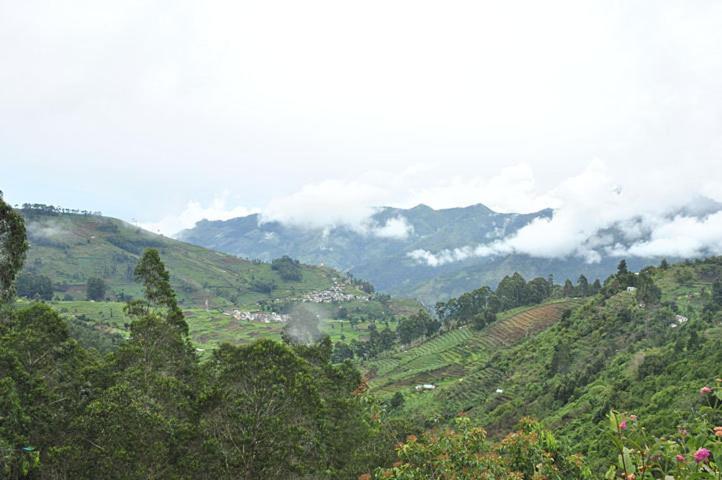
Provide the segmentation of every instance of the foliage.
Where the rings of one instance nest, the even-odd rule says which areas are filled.
[[[17,213],[4,201],[0,191],[0,302],[7,301],[11,298],[14,293],[14,283],[15,277],[23,265],[28,247],[24,222],[21,216]]]
[[[426,336],[429,337],[438,331],[441,325],[438,321],[433,318],[424,310],[419,310],[417,313],[406,318],[401,319],[398,326],[397,331],[399,341],[403,344],[407,344],[418,338]]]
[[[182,312],[177,303],[176,296],[170,284],[170,276],[161,260],[157,249],[147,249],[143,254],[134,271],[134,278],[143,284],[145,300],[130,301],[128,311],[132,313],[143,313],[148,312],[150,308],[161,308],[168,321],[179,329],[184,335],[188,335],[188,326]]]
[[[17,295],[23,297],[34,299],[47,300],[51,300],[53,297],[53,286],[51,280],[47,276],[38,274],[38,275],[26,272],[22,272],[17,276],[16,285]]]
[[[300,262],[284,255],[282,258],[274,259],[271,263],[271,269],[277,272],[282,279],[288,281],[302,281],[302,272]]]
[[[515,273],[502,279],[495,291],[488,287],[482,287],[445,302],[438,302],[435,306],[436,315],[446,326],[463,325],[472,322],[478,329],[494,321],[496,313],[522,306],[538,304],[554,296],[570,297],[575,296],[587,296],[595,293],[595,286],[589,286],[586,276],[580,276],[576,288],[569,279],[561,288],[553,283],[552,279],[537,277],[528,282],[519,273]]]
[[[541,479],[558,480],[591,478],[591,474],[580,457],[566,453],[552,433],[542,428],[540,424],[527,418],[521,421],[519,431],[510,434],[500,442],[495,444],[487,441],[486,432],[464,416],[455,418],[455,429],[447,428],[439,432],[427,432],[420,438],[414,435],[409,436],[406,442],[397,447],[398,462],[394,467],[378,469],[375,475],[376,479],[410,480],[442,479],[449,480],[506,480]]]
[[[612,411],[609,416],[609,436],[618,453],[618,461],[610,465],[605,477],[610,480],[617,478],[641,480],[662,478],[668,480],[688,480],[719,479],[722,473],[722,379],[716,379],[716,388],[705,386],[700,388],[699,401],[695,408],[695,414],[689,422],[677,428],[677,432],[659,437],[650,434],[641,424],[638,416]]]
[[[86,295],[89,300],[94,300],[96,301],[103,300],[105,297],[107,286],[104,280],[100,278],[93,277],[88,279],[86,285]]]

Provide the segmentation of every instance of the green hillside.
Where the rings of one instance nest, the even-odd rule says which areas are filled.
[[[102,278],[108,286],[105,297],[113,300],[127,296],[136,297],[142,294],[139,285],[133,281],[133,269],[144,248],[157,248],[171,275],[171,282],[183,306],[204,306],[207,299],[210,307],[239,306],[252,306],[261,301],[298,297],[310,292],[328,289],[336,282],[342,283],[343,276],[331,269],[301,265],[301,280],[286,280],[267,263],[249,261],[151,233],[117,219],[93,215],[61,213],[37,209],[24,209],[20,211],[26,220],[30,247],[24,269],[25,273],[48,276],[52,282],[55,297],[77,300],[86,299],[86,283],[89,278]],[[350,293],[364,294],[358,289],[344,283],[344,288]]]
[[[461,412],[478,422],[494,436],[500,436],[510,431],[522,417],[531,416],[540,419],[577,450],[595,457],[601,463],[592,466],[603,468],[603,459],[614,457],[609,441],[601,432],[606,431],[610,408],[632,412],[649,431],[659,435],[672,432],[696,414],[698,401],[688,394],[704,385],[713,384],[722,371],[722,257],[661,268],[646,268],[641,276],[631,273],[609,277],[601,294],[583,299],[552,303],[505,313],[494,323],[478,332],[467,326],[456,329],[402,351],[395,352],[363,364],[370,377],[370,390],[387,399],[400,392],[406,400],[395,412],[399,418],[412,417],[428,425],[449,421]],[[642,277],[651,278],[661,294],[658,301],[641,302],[636,291],[627,290],[624,281],[640,283]],[[426,383],[433,384],[436,389],[418,392],[413,387]]]
[[[479,371],[479,365],[484,365],[501,349],[507,348],[540,331],[559,320],[564,311],[579,304],[579,300],[558,300],[538,306],[521,307],[501,313],[496,322],[481,330],[476,330],[468,325],[457,328],[408,349],[387,354],[365,364],[371,378],[370,385],[373,391],[383,397],[397,392],[412,393],[416,385],[431,384],[436,387],[432,394],[411,395],[411,401],[406,405],[407,412],[432,417],[466,410],[475,400],[470,394],[478,389],[480,381],[497,374],[487,369]]]

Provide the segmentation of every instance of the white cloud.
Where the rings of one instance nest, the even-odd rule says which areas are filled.
[[[722,255],[722,210],[706,217],[702,218],[683,216],[675,216],[671,221],[657,225],[652,231],[650,240],[636,242],[625,250],[615,252],[616,255],[632,255],[644,257],[672,256],[679,257],[695,257],[705,255]]]
[[[364,233],[368,227],[368,220],[376,210],[372,205],[377,205],[378,199],[386,197],[386,192],[381,187],[355,181],[328,180],[323,182],[306,185],[300,190],[290,195],[272,199],[263,210],[261,217],[262,222],[276,221],[289,225],[307,228],[320,228],[345,226]]]
[[[537,211],[545,207],[555,206],[555,199],[539,192],[532,167],[526,163],[522,163],[503,168],[498,174],[493,176],[467,175],[455,175],[452,170],[450,179],[441,175],[442,180],[414,192],[411,203],[424,203],[436,208],[448,208],[482,203],[495,211],[504,212],[527,213]],[[435,171],[436,179],[440,177]]]
[[[356,181],[330,180],[319,183],[307,185],[297,192],[290,195],[273,199],[261,212],[261,222],[277,221],[294,227],[322,229],[326,232],[335,227],[346,227],[362,234],[369,234],[384,238],[405,239],[413,232],[413,226],[402,216],[391,217],[382,225],[378,225],[372,218],[386,200],[391,199],[387,175],[378,184]]]
[[[378,226],[372,227],[371,232],[373,235],[384,238],[399,239],[403,240],[409,237],[414,231],[413,226],[402,216],[397,216],[387,220],[383,226]]]
[[[225,192],[223,194],[215,197],[210,205],[204,207],[201,203],[194,201],[189,201],[185,208],[179,215],[168,215],[158,221],[152,222],[141,222],[137,225],[145,229],[156,233],[160,233],[171,236],[185,229],[192,228],[199,220],[226,220],[238,217],[246,216],[258,212],[254,210],[239,206],[233,207],[227,206],[229,193]]]
[[[719,205],[698,201],[692,188],[670,178],[658,183],[645,184],[642,179],[632,179],[625,188],[614,182],[606,165],[600,161],[593,161],[582,173],[563,182],[547,194],[557,206],[551,218],[537,218],[511,235],[495,241],[434,252],[419,250],[408,253],[409,257],[433,267],[474,257],[485,257],[515,253],[544,258],[558,258],[579,257],[590,263],[600,262],[603,255],[616,256],[632,255],[643,257],[690,257],[708,254],[717,254],[722,251],[722,211],[709,215],[709,209],[719,209]],[[616,242],[610,231],[620,232],[627,247]],[[675,213],[685,209],[698,212],[698,216],[683,216]],[[708,188],[704,183],[696,187],[703,191]]]

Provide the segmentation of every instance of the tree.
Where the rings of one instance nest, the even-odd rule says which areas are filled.
[[[594,295],[598,294],[601,291],[602,287],[601,283],[599,279],[595,279],[595,280],[591,287],[591,294]]]
[[[542,277],[538,277],[531,280],[527,283],[528,297],[528,302],[533,304],[540,303],[550,296],[552,291],[553,285],[546,279]]]
[[[499,284],[496,290],[496,296],[498,296],[501,302],[501,309],[506,310],[527,304],[529,301],[529,297],[526,282],[522,276],[518,273],[514,273],[513,275],[504,277]]]
[[[87,402],[84,372],[94,367],[94,359],[79,347],[76,341],[69,337],[67,326],[56,312],[45,304],[34,304],[27,308],[17,310],[0,324],[0,446],[0,475],[4,478],[35,478],[35,474],[26,472],[43,467],[46,474],[37,478],[70,478],[53,470],[64,468],[62,464],[57,464],[52,453],[65,445],[74,443],[71,424]]]
[[[340,363],[347,359],[352,359],[354,355],[352,350],[347,344],[341,341],[337,341],[334,346],[333,352],[331,358],[334,363]]]
[[[711,300],[713,305],[718,308],[722,308],[722,281],[716,280],[712,286],[712,296]]]
[[[88,300],[92,300],[99,301],[105,299],[106,289],[106,285],[103,279],[93,277],[87,280],[86,289],[86,293]]]
[[[577,284],[577,289],[578,295],[582,297],[590,295],[590,289],[588,280],[583,274],[579,276]]]
[[[496,314],[490,310],[486,310],[476,315],[473,319],[472,324],[475,329],[479,330],[496,321]]]
[[[291,258],[288,256],[284,256],[273,260],[271,264],[271,269],[277,272],[282,279],[288,281],[302,281],[302,272],[300,262]]]
[[[28,247],[26,236],[25,224],[21,216],[12,209],[3,199],[2,193],[0,190],[0,302],[5,302],[12,298],[14,291],[14,283],[15,277],[22,267]]]
[[[44,275],[37,275],[30,273],[21,272],[17,277],[16,287],[18,296],[34,299],[51,300],[53,296],[53,287],[50,278]]]
[[[389,402],[390,407],[394,409],[398,409],[398,408],[402,407],[405,402],[405,398],[402,392],[396,392],[393,396]]]
[[[144,256],[136,269],[138,279],[144,281],[146,298],[128,303],[127,310],[134,318],[130,325],[130,339],[119,347],[106,367],[111,373],[99,395],[86,407],[75,423],[79,437],[68,454],[78,469],[68,478],[83,477],[84,472],[91,471],[99,478],[177,478],[183,475],[193,459],[189,450],[194,444],[196,396],[200,393],[197,356],[185,330],[173,318],[179,311],[175,301],[175,294],[168,283],[168,274],[156,252]],[[126,462],[130,464],[127,468],[119,470],[117,466]]]
[[[207,398],[202,405],[201,430],[206,440],[206,447],[210,457],[207,461],[207,475],[214,477],[247,479],[266,478],[289,478],[313,469],[319,463],[318,452],[315,448],[317,427],[315,416],[320,407],[320,397],[313,378],[313,368],[287,346],[270,340],[262,340],[248,346],[239,347],[223,345],[215,352],[211,361],[211,371],[215,372]]]
[[[402,318],[399,323],[396,332],[401,343],[406,344],[410,343],[414,340],[423,336],[426,330],[424,323],[419,323],[416,319],[412,317],[407,318]]]
[[[182,310],[178,306],[175,293],[170,284],[170,276],[160,258],[158,250],[150,248],[145,250],[134,271],[135,280],[143,283],[145,300],[130,301],[127,306],[128,313],[134,315],[142,315],[149,312],[152,307],[161,308],[167,321],[178,328],[184,335],[188,335],[188,325],[184,318]]]
[[[569,279],[566,279],[565,283],[564,284],[562,292],[564,297],[570,297],[574,295],[574,287],[572,283]]]
[[[617,275],[625,275],[629,273],[627,266],[626,260],[622,259],[619,263],[617,269]]]
[[[638,276],[637,283],[638,287],[636,293],[637,300],[645,304],[652,305],[659,303],[661,296],[661,290],[654,282],[652,278],[647,273],[643,273]]]

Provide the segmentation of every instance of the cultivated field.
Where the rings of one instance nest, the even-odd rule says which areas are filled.
[[[450,411],[463,411],[481,395],[497,394],[502,402],[504,395],[495,393],[502,372],[491,364],[495,352],[510,346],[550,326],[559,320],[563,312],[578,305],[577,300],[566,300],[530,307],[524,307],[500,314],[498,320],[490,326],[478,331],[466,326],[446,332],[429,340],[401,351],[390,352],[364,365],[371,376],[370,385],[373,391],[384,398],[400,390],[407,398],[407,408],[414,409],[415,403],[438,414]],[[426,383],[437,386],[433,392],[416,393],[413,386]]]

